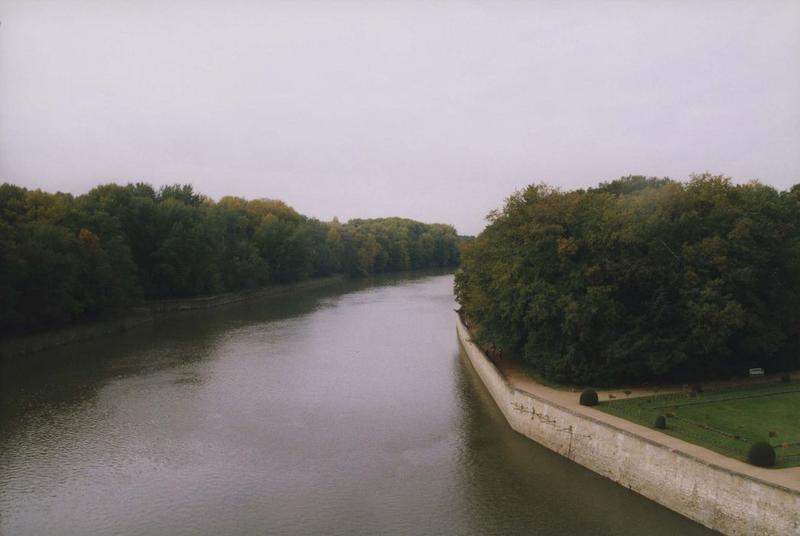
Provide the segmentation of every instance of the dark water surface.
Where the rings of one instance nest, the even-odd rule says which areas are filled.
[[[705,529],[562,458],[511,431],[465,360],[460,355],[455,333],[451,275],[419,275],[348,281],[219,309],[169,317],[156,325],[2,364],[0,428],[0,534],[67,535],[404,534],[673,535],[710,534]]]

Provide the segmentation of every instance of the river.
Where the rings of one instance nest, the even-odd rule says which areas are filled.
[[[458,348],[451,274],[406,274],[330,284],[211,310],[170,315],[151,326],[2,363],[0,422],[0,535],[235,535],[239,534],[410,535],[437,534],[480,535],[535,534],[539,535],[712,534],[698,525],[564,459],[511,431]]]

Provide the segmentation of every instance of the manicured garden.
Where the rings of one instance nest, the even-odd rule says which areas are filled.
[[[768,442],[775,450],[775,467],[800,466],[800,387],[800,383],[776,383],[766,385],[738,387],[710,392],[688,392],[657,395],[626,399],[602,400],[596,408],[611,414],[655,429],[657,420],[663,415],[665,427],[662,432],[734,458],[746,460],[752,445],[759,442]]]

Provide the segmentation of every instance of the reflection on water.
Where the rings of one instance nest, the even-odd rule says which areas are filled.
[[[2,364],[0,383],[0,534],[639,534],[703,534],[706,530],[569,462],[510,431],[459,351],[455,336],[451,275],[418,274],[332,283],[328,285],[209,311],[183,313],[124,334],[63,348]]]
[[[461,351],[458,370],[459,399],[463,418],[464,441],[463,480],[461,487],[467,495],[466,500],[471,506],[471,533],[478,534],[633,534],[671,535],[678,534],[710,534],[714,533],[690,522],[654,503],[576,464],[512,431],[470,364],[467,357]]]

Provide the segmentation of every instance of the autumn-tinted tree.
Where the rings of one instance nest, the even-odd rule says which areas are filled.
[[[462,269],[456,276],[456,296],[476,328],[477,338],[527,362],[549,378],[578,383],[608,384],[649,380],[674,381],[736,375],[755,365],[773,371],[797,367],[800,344],[800,189],[781,192],[759,183],[736,185],[723,176],[701,175],[686,183],[632,176],[587,190],[565,192],[535,184],[509,198],[503,210],[491,214],[489,226],[465,250]]]
[[[305,217],[279,200],[225,197],[216,203],[187,185],[170,185],[157,190],[146,183],[122,185],[110,184],[99,186],[82,196],[29,190],[8,184],[0,185],[0,331],[40,328],[121,311],[144,298],[189,297],[337,273],[364,275],[393,270],[457,265],[459,239],[451,226],[429,225],[399,218],[323,222]]]

